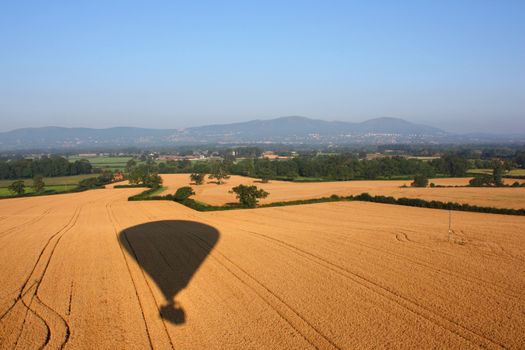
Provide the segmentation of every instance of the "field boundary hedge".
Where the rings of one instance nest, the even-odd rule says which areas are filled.
[[[417,198],[407,198],[405,197],[397,198],[389,196],[373,196],[368,193],[363,193],[353,196],[343,196],[333,195],[329,197],[324,197],[301,200],[282,201],[259,205],[257,208],[277,207],[330,202],[351,201],[362,201],[386,204],[407,206],[423,208],[449,210],[509,215],[525,216],[525,209],[500,208],[479,206],[467,204],[462,204],[455,202],[429,201]],[[158,189],[152,188],[128,198],[129,201],[148,200],[165,200],[174,201],[186,206],[197,211],[218,211],[238,209],[254,209],[243,207],[237,204],[228,204],[220,206],[211,205],[189,198],[182,201],[177,201],[173,194],[161,196],[148,196]]]
[[[104,189],[106,185],[113,183],[112,182],[105,181],[99,177],[91,177],[85,179],[81,181],[73,188],[65,191],[49,190],[45,190],[39,193],[33,192],[29,193],[25,193],[18,195],[4,196],[0,196],[0,200],[3,199],[8,199],[30,197],[35,197],[49,195],[54,195],[83,192],[92,189]],[[84,180],[89,180],[87,182]]]
[[[114,188],[149,188],[149,186],[142,184],[127,184],[123,185],[115,185]]]
[[[352,197],[352,200],[361,201],[408,206],[435,209],[440,209],[462,211],[508,215],[514,215],[525,216],[525,209],[500,208],[479,206],[467,204],[462,204],[455,202],[429,201],[417,198],[405,198],[407,197],[396,198],[389,196],[372,196],[366,192]]]
[[[92,187],[91,188],[79,187],[78,186],[72,189],[64,191],[48,190],[38,193],[34,192],[21,194],[22,195],[0,196],[0,200],[3,199],[11,199],[18,198],[31,197],[35,197],[49,195],[56,195],[72,193],[77,193],[86,191],[92,189],[102,189],[106,187],[103,184],[102,186]]]

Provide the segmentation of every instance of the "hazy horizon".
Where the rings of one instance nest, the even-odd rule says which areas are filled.
[[[29,127],[56,126],[102,128],[121,126],[156,128],[179,128],[299,115],[315,119],[357,122],[382,117],[395,117],[453,132],[525,133],[525,2],[453,1],[363,3],[343,1],[317,2],[313,1],[199,2],[185,3],[162,1],[153,3],[119,1],[113,2],[93,1],[86,3],[29,1],[4,4],[0,17],[0,121],[0,131]]]
[[[335,120],[331,120],[319,118],[312,118],[305,116],[280,116],[278,117],[256,118],[248,120],[243,120],[228,122],[215,122],[204,124],[199,124],[184,126],[178,126],[172,127],[162,126],[158,127],[148,126],[126,125],[112,125],[104,127],[96,126],[74,125],[69,126],[67,125],[53,125],[31,126],[5,130],[0,129],[0,132],[7,132],[20,129],[31,128],[59,127],[70,128],[79,128],[102,129],[125,127],[137,128],[154,129],[182,129],[194,127],[223,124],[231,124],[240,122],[244,122],[256,120],[270,120],[279,118],[294,117],[305,117],[309,119],[321,120],[331,122],[338,122],[342,121],[346,122],[357,123],[364,122],[373,119],[386,118],[384,117],[373,118],[353,121]],[[525,135],[525,130],[503,131],[483,130],[485,129],[474,130],[474,128],[464,131],[452,130],[426,123],[414,122],[403,118],[399,118],[416,124],[426,125],[435,127],[447,132],[459,134],[478,133],[484,133],[498,135]],[[385,117],[388,118],[396,118],[398,117]]]

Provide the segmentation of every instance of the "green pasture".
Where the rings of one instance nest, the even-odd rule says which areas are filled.
[[[74,184],[70,184],[68,185],[59,185],[45,186],[45,190],[53,190],[57,192],[63,192],[71,190],[77,187],[78,186]],[[0,197],[7,197],[14,196],[14,194],[5,187],[0,187]],[[32,188],[30,187],[26,187],[25,189],[25,193],[27,194],[32,193],[34,192]]]

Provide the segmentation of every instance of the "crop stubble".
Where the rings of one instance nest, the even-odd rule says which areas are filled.
[[[426,188],[410,188],[411,180],[365,180],[303,183],[280,181],[271,181],[267,183],[262,183],[256,179],[239,176],[231,176],[225,184],[219,185],[208,181],[202,185],[196,186],[190,184],[189,174],[163,174],[164,185],[168,188],[163,194],[173,193],[180,187],[191,185],[196,192],[195,199],[212,205],[221,205],[231,202],[236,202],[235,194],[229,193],[231,188],[240,184],[255,185],[268,191],[270,195],[259,202],[264,203],[295,200],[300,200],[330,196],[334,194],[344,196],[361,194],[367,192],[373,195],[381,195],[397,197],[418,198],[427,200],[450,201],[481,206],[518,209],[525,208],[525,188],[511,188],[507,187],[493,188],[460,187]],[[429,180],[437,185],[448,186],[464,186],[468,184],[469,178],[441,178]],[[523,182],[524,180],[505,179],[506,184],[510,184],[516,181]],[[404,189],[403,185],[409,186]]]
[[[525,257],[523,239],[525,219],[521,217],[459,212],[452,212],[452,232],[448,234],[448,213],[444,211],[368,203],[345,202],[237,211],[200,213],[172,202],[126,202],[127,197],[143,189],[105,189],[65,195],[7,200],[1,201],[0,242],[0,343],[2,348],[217,348],[432,348],[522,348],[525,344]]]

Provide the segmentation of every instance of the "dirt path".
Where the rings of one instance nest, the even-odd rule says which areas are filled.
[[[126,198],[142,189],[106,189],[74,194],[0,201],[0,315],[0,348],[12,349],[109,348],[141,349],[148,348],[220,349],[229,348],[344,349],[367,348],[523,348],[525,344],[525,218],[473,213],[452,212],[452,232],[448,233],[448,212],[368,203],[350,202],[223,212],[199,213],[172,202],[127,202]]]

